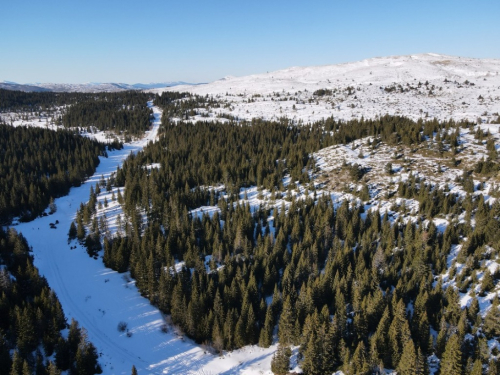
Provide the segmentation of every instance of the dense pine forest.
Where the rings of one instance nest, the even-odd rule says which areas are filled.
[[[149,95],[140,92],[130,91],[130,92],[95,94],[91,97],[87,97],[70,106],[66,112],[62,117],[62,123],[65,127],[76,128],[90,128],[94,127],[100,130],[107,131],[111,131],[117,134],[125,135],[128,140],[132,136],[139,136],[149,129],[152,112],[147,106]]]
[[[6,232],[0,226],[0,370],[1,374],[18,375],[34,374],[39,375],[57,375],[64,371],[73,375],[91,375],[102,372],[97,362],[98,354],[93,344],[89,342],[85,332],[74,320],[68,325],[61,306],[55,294],[33,264],[33,260],[29,246],[25,239],[12,228]],[[60,330],[68,329],[67,335],[63,337]]]
[[[88,177],[92,175],[99,163],[99,155],[106,156],[106,146],[93,140],[75,135],[67,131],[54,131],[37,128],[19,127],[15,128],[10,126],[0,124],[0,190],[0,224],[7,224],[15,217],[19,217],[23,221],[31,220],[42,213],[53,199],[67,194],[71,186],[78,186]]]
[[[500,301],[496,297],[483,320],[479,314],[479,301],[472,290],[468,307],[461,308],[458,292],[468,292],[468,286],[483,272],[480,295],[487,295],[500,275],[484,269],[486,260],[496,259],[500,240],[499,227],[500,203],[485,204],[483,195],[473,195],[472,171],[465,170],[459,182],[469,194],[464,197],[410,175],[392,194],[419,201],[416,220],[393,220],[378,211],[364,211],[371,197],[367,189],[359,191],[359,199],[334,205],[329,195],[315,194],[314,174],[317,169],[311,153],[330,145],[343,144],[369,136],[373,148],[381,143],[414,147],[433,139],[439,146],[438,153],[460,154],[460,129],[472,128],[473,124],[466,122],[413,121],[404,117],[388,116],[372,120],[337,121],[330,119],[302,127],[293,126],[287,119],[277,122],[258,120],[250,122],[174,122],[171,117],[188,118],[205,99],[198,97],[170,97],[166,94],[158,104],[164,108],[163,131],[160,140],[128,159],[110,180],[101,182],[92,190],[89,203],[81,206],[69,236],[86,243],[92,256],[103,246],[104,265],[121,272],[129,270],[142,294],[171,318],[188,336],[221,352],[252,344],[269,347],[276,333],[280,346],[271,363],[275,374],[287,374],[289,367],[290,347],[299,346],[301,366],[306,374],[330,374],[338,369],[347,374],[383,373],[387,367],[401,374],[427,374],[438,365],[441,374],[497,374],[499,369],[487,341],[500,335]],[[106,224],[95,217],[100,189],[110,190],[119,187],[117,199],[122,205],[126,219],[115,236],[108,235]],[[250,207],[241,189],[250,186],[268,189],[274,199],[284,198],[289,204],[278,207]],[[450,269],[448,257],[461,244],[458,260],[465,265],[460,271],[452,266],[449,277],[457,277],[457,288],[445,286],[440,275]],[[475,166],[476,174],[499,169],[493,149],[489,158]],[[344,164],[352,181],[358,182],[367,171],[355,164]],[[443,233],[430,219],[438,215],[449,215],[453,218]],[[218,206],[214,214],[192,214],[191,210],[201,206]],[[295,199],[292,193],[299,183],[310,192],[305,199]],[[285,176],[291,176],[290,184],[283,184]],[[146,168],[156,162],[159,168]]]
[[[25,92],[0,89],[0,113],[18,114],[26,119],[32,117],[49,119],[54,124],[76,129],[108,131],[122,136],[128,140],[133,136],[140,136],[149,128],[152,112],[147,106],[147,102],[151,97],[151,95],[136,91],[130,91],[115,93],[83,93]]]
[[[26,92],[10,90],[0,89],[0,112],[38,112],[42,110],[48,110],[55,107],[69,105],[85,98],[90,98],[95,94],[70,93],[64,92],[60,93],[46,92]]]

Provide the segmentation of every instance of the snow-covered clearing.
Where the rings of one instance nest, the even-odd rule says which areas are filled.
[[[101,261],[90,258],[83,247],[77,245],[76,249],[69,249],[75,243],[67,244],[69,227],[81,202],[88,201],[91,186],[95,185],[103,174],[106,178],[117,169],[131,152],[135,153],[156,139],[162,111],[153,106],[155,117],[152,130],[142,140],[125,145],[123,150],[110,152],[108,158],[103,158],[93,177],[79,187],[71,189],[69,195],[56,200],[57,212],[47,217],[41,217],[31,222],[18,224],[15,229],[23,234],[33,248],[35,264],[57,294],[68,319],[74,318],[87,330],[89,339],[97,346],[104,374],[129,374],[133,364],[141,374],[270,374],[270,362],[276,347],[265,348],[249,347],[226,354],[222,357],[210,354],[206,349],[193,343],[169,327],[167,334],[162,331],[165,321],[161,313],[140,295],[128,274],[120,274],[105,267]],[[120,322],[126,322],[127,328],[123,333],[116,328]],[[57,229],[51,229],[49,224],[58,221]]]

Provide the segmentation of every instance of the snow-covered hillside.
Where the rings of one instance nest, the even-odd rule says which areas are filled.
[[[209,84],[194,86],[179,86],[151,91],[160,93],[164,91],[185,91],[200,95],[211,95],[219,98],[227,103],[226,107],[211,111],[214,116],[221,113],[247,119],[258,117],[269,119],[284,117],[309,122],[332,116],[337,119],[370,118],[386,114],[403,115],[414,119],[428,117],[442,119],[467,119],[476,121],[479,116],[486,122],[496,120],[500,111],[500,60],[464,58],[434,54],[411,55],[374,58],[352,63],[311,67],[294,67],[278,71],[241,77],[227,77]]]

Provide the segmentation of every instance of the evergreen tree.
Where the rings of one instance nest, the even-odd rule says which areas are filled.
[[[322,352],[321,349],[321,344],[316,334],[311,334],[304,353],[304,359],[302,363],[302,368],[306,375],[319,375],[323,374],[323,370],[322,366],[323,360],[321,357]]]
[[[294,335],[294,327],[296,318],[294,308],[292,304],[290,296],[288,296],[285,300],[279,322],[278,335],[280,344],[285,346],[295,344],[296,342]]]
[[[454,375],[463,375],[462,357],[462,353],[461,349],[458,335],[455,334],[450,337],[446,345],[446,348],[442,358],[440,366],[440,370],[441,374]]]
[[[75,224],[73,220],[70,225],[70,228],[68,234],[68,238],[70,241],[75,239],[77,236],[77,229]]]
[[[55,362],[49,361],[49,363],[47,367],[47,375],[60,375],[61,373],[61,372],[54,363]]]
[[[470,375],[483,375],[483,366],[480,360],[478,359],[476,359],[471,370]]]
[[[402,354],[402,351],[407,341],[411,340],[409,327],[408,322],[406,318],[406,310],[405,305],[402,299],[397,303],[394,313],[394,316],[391,324],[389,328],[389,343],[392,350],[391,360],[393,366],[397,367]]]
[[[490,339],[494,337],[500,335],[500,311],[499,307],[498,298],[494,298],[491,305],[486,314],[484,320],[484,332],[487,338]]]
[[[402,353],[397,369],[397,373],[400,375],[416,375],[417,354],[412,340],[408,340],[405,344]]]
[[[271,363],[271,370],[274,374],[279,375],[284,375],[288,373],[290,364],[291,349],[289,347],[283,346],[280,344],[277,350],[274,354]]]
[[[9,375],[22,375],[23,365],[23,360],[18,351],[16,350],[13,355],[11,369]]]
[[[265,348],[269,347],[272,343],[272,338],[274,326],[274,320],[272,310],[269,308],[267,308],[265,318],[264,325],[260,332],[259,339],[259,346]]]

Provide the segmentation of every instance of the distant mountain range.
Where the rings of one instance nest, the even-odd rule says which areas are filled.
[[[180,81],[172,82],[148,83],[149,84],[138,83],[134,84],[118,83],[99,83],[69,84],[47,83],[19,84],[19,83],[7,81],[0,82],[0,89],[15,90],[30,92],[114,92],[130,90],[144,90],[153,89],[176,86],[179,85],[195,85],[193,84]]]

